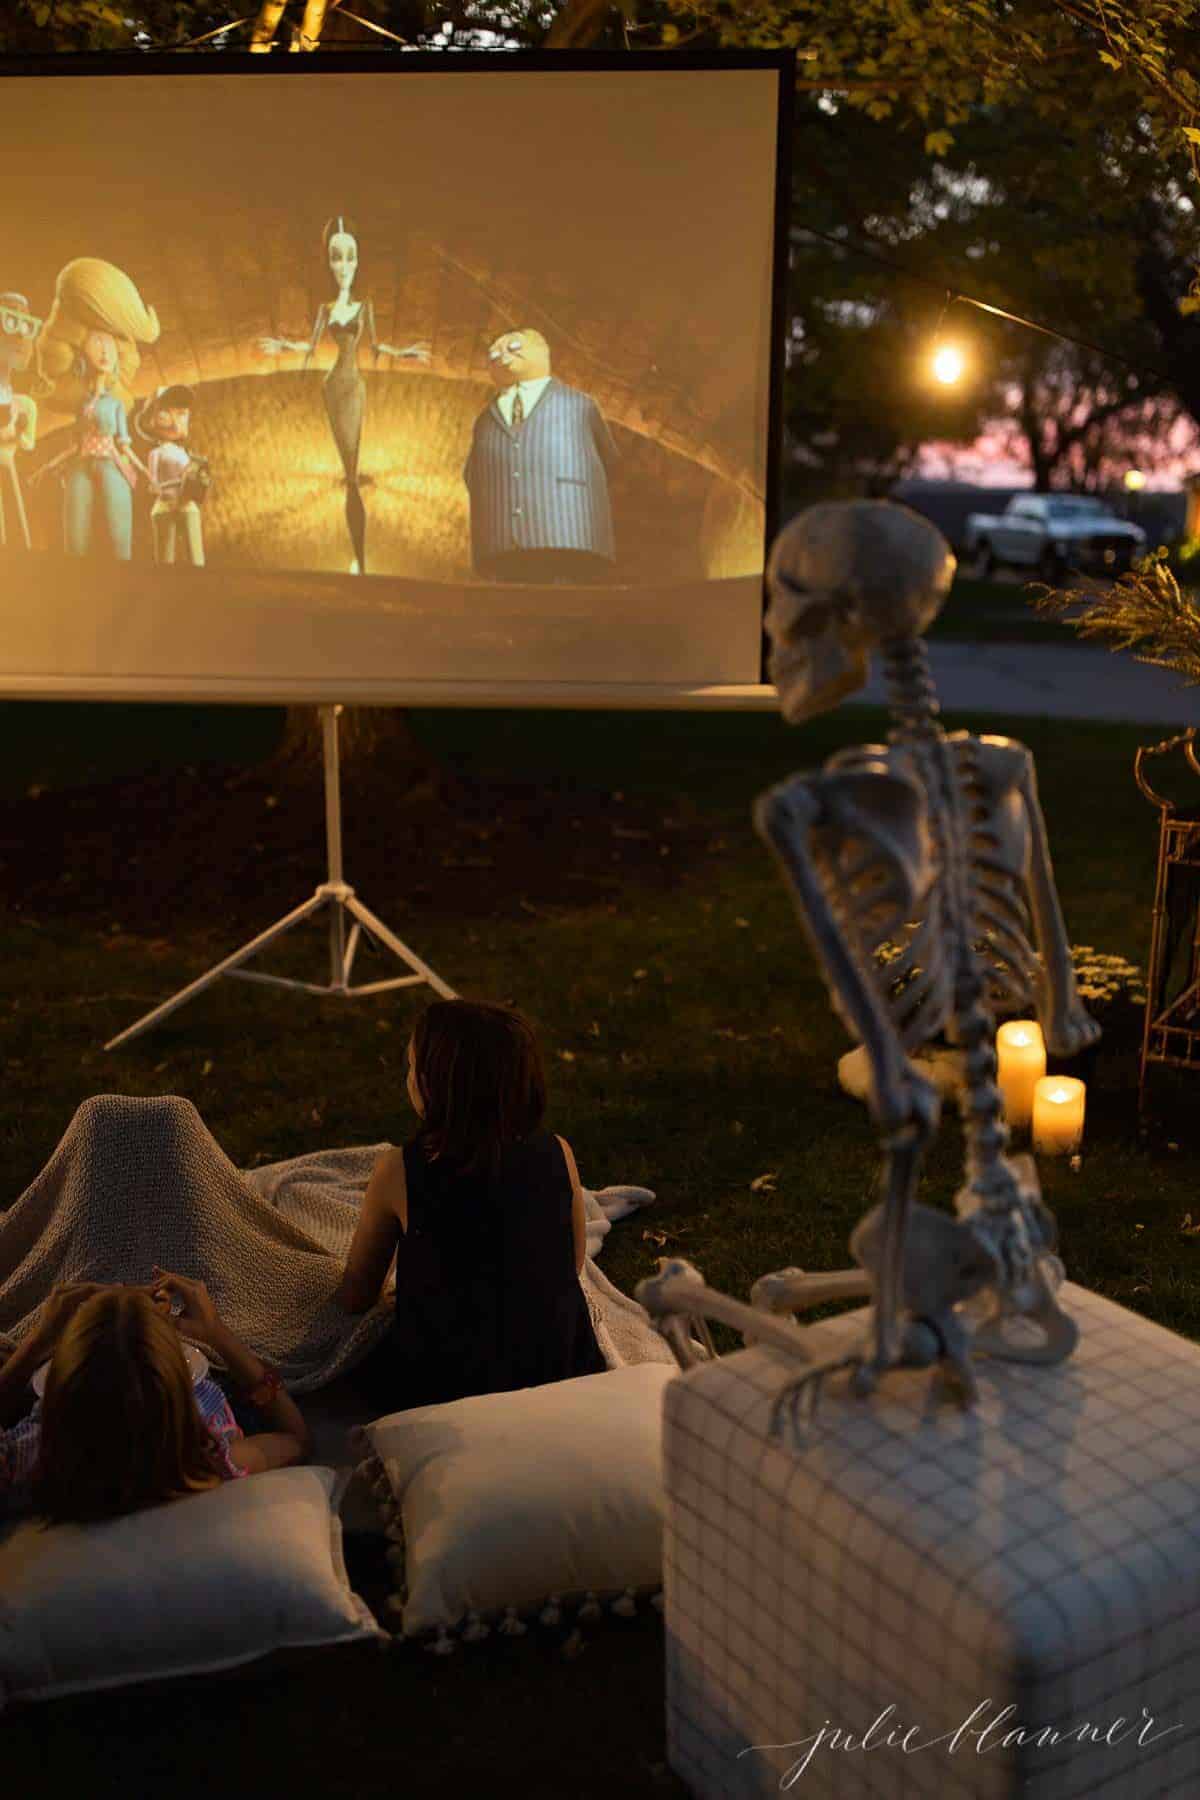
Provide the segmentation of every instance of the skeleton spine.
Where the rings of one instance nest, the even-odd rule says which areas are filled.
[[[944,947],[953,969],[954,1031],[964,1053],[966,1077],[960,1101],[966,1144],[970,1188],[983,1195],[988,1210],[1006,1211],[1017,1198],[1017,1183],[1004,1153],[1009,1139],[996,1077],[994,1024],[975,947],[977,900],[971,853],[973,792],[968,791],[939,717],[940,710],[926,646],[920,638],[893,639],[882,647],[883,664],[894,721],[893,741],[910,749],[931,799],[930,820],[936,834],[943,873],[948,941]]]

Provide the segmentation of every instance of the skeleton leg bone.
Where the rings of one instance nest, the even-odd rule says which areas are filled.
[[[686,1362],[680,1357],[676,1337],[669,1328],[681,1321],[703,1327],[703,1320],[715,1320],[737,1330],[749,1341],[770,1344],[786,1350],[788,1354],[808,1362],[809,1356],[801,1330],[708,1287],[697,1269],[684,1259],[660,1259],[658,1274],[639,1283],[634,1295],[686,1368],[696,1361],[694,1355]]]

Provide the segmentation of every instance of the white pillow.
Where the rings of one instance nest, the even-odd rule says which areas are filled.
[[[628,1613],[639,1590],[660,1588],[663,1508],[661,1432],[663,1393],[676,1369],[659,1364],[642,1364],[508,1393],[484,1395],[394,1414],[365,1427],[359,1438],[370,1450],[364,1469],[405,1547],[393,1557],[403,1574],[403,1588],[392,1606],[401,1613],[405,1637],[437,1631],[437,1648],[449,1649],[448,1630],[465,1624],[465,1637],[485,1636],[484,1616],[504,1612],[504,1631],[521,1631],[520,1611],[547,1609],[547,1623],[557,1619],[561,1599],[583,1597],[582,1617],[598,1609],[598,1595],[620,1593],[616,1610]]]
[[[43,1527],[27,1519],[0,1539],[0,1704],[55,1697],[178,1675],[205,1673],[247,1663],[279,1650],[388,1637],[346,1579],[336,1503],[345,1480],[326,1467],[292,1467],[225,1483],[221,1488],[100,1525]]]

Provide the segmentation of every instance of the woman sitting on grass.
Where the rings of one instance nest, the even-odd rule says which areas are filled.
[[[150,1287],[69,1284],[55,1289],[41,1310],[37,1325],[19,1346],[9,1348],[0,1370],[0,1438],[0,1514],[31,1508],[49,1524],[110,1519],[221,1485],[222,1481],[304,1460],[311,1442],[303,1417],[272,1371],[223,1325],[203,1284],[157,1270]],[[179,1332],[211,1347],[271,1429],[243,1437],[222,1390],[210,1376],[193,1385]],[[50,1361],[41,1402],[20,1423],[10,1424],[36,1368]],[[169,1317],[172,1295],[183,1301],[183,1311],[175,1322]]]
[[[406,1145],[386,1152],[375,1165],[336,1300],[348,1313],[364,1313],[378,1301],[393,1255],[396,1261],[395,1317],[387,1337],[351,1375],[370,1404],[386,1412],[445,1402],[468,1395],[513,1390],[599,1372],[605,1368],[579,1278],[586,1252],[585,1205],[573,1154],[567,1142],[542,1130],[546,1086],[533,1028],[519,1013],[503,1006],[453,1001],[432,1003],[420,1018],[408,1048],[408,1096],[422,1124]]]

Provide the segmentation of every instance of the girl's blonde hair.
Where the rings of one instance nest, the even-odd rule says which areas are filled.
[[[58,274],[54,300],[37,342],[37,366],[47,393],[52,392],[67,375],[77,371],[84,341],[92,331],[108,331],[116,341],[119,371],[112,392],[128,406],[140,364],[139,345],[156,343],[161,332],[155,309],[146,305],[132,279],[119,268],[103,259],[84,257],[69,262]]]
[[[115,1288],[93,1296],[70,1319],[53,1354],[43,1396],[40,1443],[33,1485],[33,1508],[49,1523],[88,1522],[120,1516],[219,1485],[221,1478],[213,1459],[213,1439],[200,1418],[178,1332],[141,1290]]]

